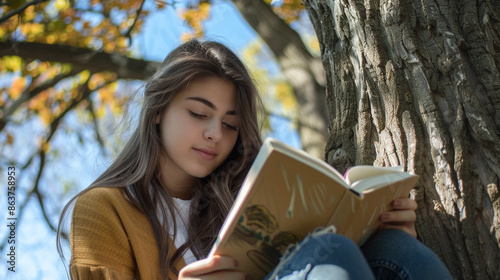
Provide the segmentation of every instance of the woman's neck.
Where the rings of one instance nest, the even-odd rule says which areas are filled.
[[[192,187],[174,187],[176,188],[166,186],[168,192],[172,197],[177,198],[184,200],[188,200],[192,198],[193,194]]]
[[[191,199],[193,195],[193,189],[196,182],[196,178],[192,177],[180,178],[173,176],[168,176],[165,171],[161,176],[161,181],[163,185],[166,189],[169,194],[173,197],[178,198],[185,200]]]

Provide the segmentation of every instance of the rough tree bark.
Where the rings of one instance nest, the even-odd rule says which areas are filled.
[[[285,78],[292,86],[298,105],[298,113],[299,125],[297,129],[301,140],[302,148],[313,155],[323,159],[327,136],[328,113],[325,104],[325,76],[320,58],[311,55],[301,39],[298,33],[294,30],[272,11],[271,7],[262,0],[232,0],[245,19],[260,36],[276,57]]]
[[[308,0],[303,3],[309,12],[321,45],[322,58],[327,78],[326,97],[330,115],[330,136],[325,152],[329,163],[342,171],[354,164],[404,165],[406,169],[421,175],[421,180],[412,194],[419,204],[417,227],[420,239],[440,256],[456,279],[498,279],[500,272],[500,195],[499,191],[500,159],[500,0],[475,1],[469,0],[416,0]]]

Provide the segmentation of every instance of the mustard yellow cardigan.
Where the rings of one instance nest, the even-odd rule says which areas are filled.
[[[117,188],[94,188],[77,198],[73,212],[71,228],[71,252],[70,271],[72,279],[160,279],[159,259],[157,245],[151,225],[146,216],[125,198],[121,190]],[[175,265],[179,271],[185,264],[182,259]],[[174,272],[169,272],[168,279],[178,279]]]

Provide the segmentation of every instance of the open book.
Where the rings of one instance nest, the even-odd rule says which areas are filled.
[[[382,212],[392,209],[392,201],[399,197],[407,197],[418,180],[418,176],[403,172],[401,168],[388,167],[358,166],[350,168],[345,177],[326,163],[296,148],[291,147],[269,137],[264,143],[255,160],[228,215],[210,254],[227,255],[237,259],[241,270],[249,274],[255,279],[261,279],[276,266],[288,245],[299,242],[318,227],[335,226],[337,233],[348,237],[358,244],[363,243],[380,225],[379,217]]]

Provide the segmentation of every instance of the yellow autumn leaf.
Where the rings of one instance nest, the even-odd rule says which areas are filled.
[[[70,7],[69,1],[65,0],[56,0],[54,5],[56,9],[61,10],[59,11],[66,9]]]
[[[109,83],[108,87],[113,91],[114,94],[117,91],[118,87],[118,82],[116,81],[114,82]],[[116,79],[116,73],[110,73],[109,78],[112,79]]]
[[[121,106],[121,105],[116,103],[112,105],[111,110],[112,114],[115,115],[119,115],[123,113],[123,106]]]
[[[2,64],[6,69],[7,71],[16,72],[20,71],[22,66],[22,60],[20,57],[14,56],[7,56],[3,58]]]
[[[43,73],[48,70],[51,66],[49,62],[41,62],[38,67],[38,68],[41,74],[42,73]]]
[[[128,44],[128,42],[127,38],[123,37],[119,37],[116,41],[117,46],[120,48],[126,48]]]
[[[90,71],[89,70],[85,70],[79,73],[79,83],[83,83],[86,82],[90,75]]]
[[[91,76],[89,81],[88,84],[88,88],[91,90],[95,90],[99,85],[103,83],[103,75],[100,73],[96,73]]]
[[[67,40],[68,38],[68,34],[66,33],[60,33],[58,37],[59,38],[59,42],[63,42]]]
[[[36,16],[35,8],[32,4],[31,6],[27,7],[24,12],[23,19],[26,21],[32,21]]]
[[[15,77],[10,88],[9,89],[8,94],[11,99],[16,100],[20,96],[24,89],[26,85],[26,81],[24,77],[17,76],[19,77]]]
[[[48,152],[50,148],[50,144],[49,142],[46,142],[42,143],[42,145],[41,149],[42,149],[44,153],[48,153]]]
[[[8,133],[6,134],[7,138],[7,143],[11,145],[14,143],[14,136],[12,134]]]
[[[109,41],[111,42],[106,43],[104,47],[104,51],[108,53],[112,53],[116,49],[116,45],[114,41]]]
[[[193,8],[189,9],[182,14],[181,13],[181,18],[184,20],[193,28],[195,37],[203,37],[203,33],[204,33],[203,29],[202,22],[208,18],[210,10],[210,4],[206,2],[204,2],[199,4],[196,8]]]
[[[67,32],[71,32],[75,30],[74,25],[72,24],[68,24],[65,29]]]
[[[95,111],[95,115],[97,119],[102,119],[105,115],[105,108],[104,104],[101,104],[97,110]]]
[[[52,120],[52,114],[48,108],[44,107],[39,107],[38,110],[38,115],[40,118],[43,124],[46,126],[50,124]]]
[[[291,109],[295,107],[296,105],[296,100],[294,94],[293,96],[293,91],[291,87],[287,82],[281,81],[276,84],[276,90],[275,88],[276,94],[276,98],[278,99],[285,109]]]
[[[199,4],[201,14],[205,20],[208,16],[210,9],[210,4],[208,2],[204,2]]]
[[[157,6],[157,7],[159,10],[163,8],[164,8],[167,3],[165,1],[155,0],[155,2]]]
[[[113,98],[113,94],[114,92],[107,87],[104,87],[98,90],[98,92],[99,96],[102,101],[102,103],[106,103],[111,101]]]
[[[184,32],[181,35],[181,40],[182,42],[186,42],[194,38],[195,37],[191,34]]]
[[[46,42],[49,44],[53,44],[55,43],[57,38],[54,34],[51,34],[46,37]]]

